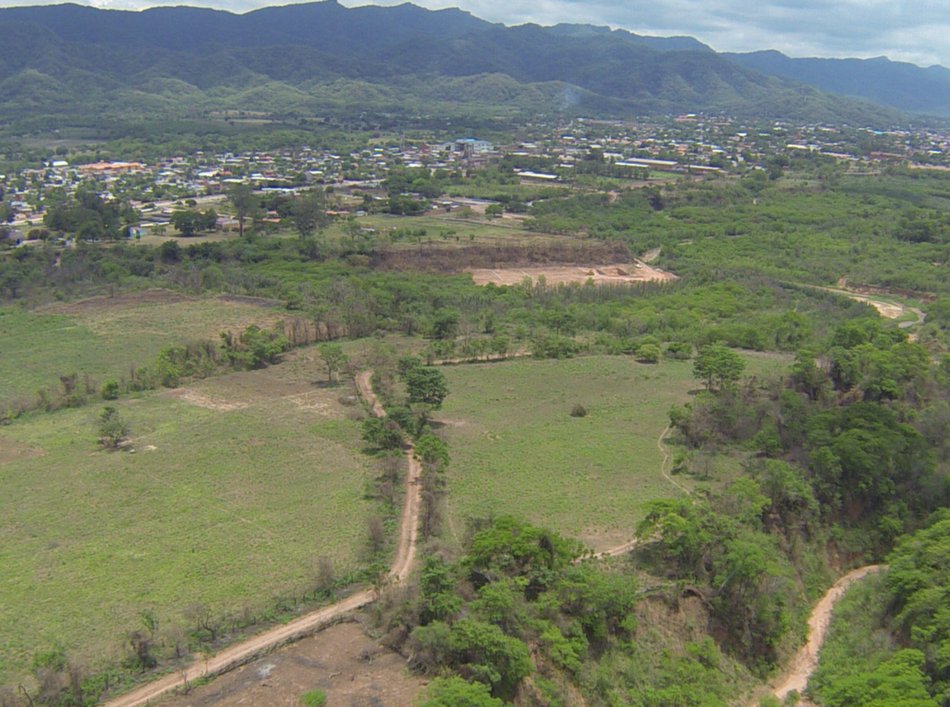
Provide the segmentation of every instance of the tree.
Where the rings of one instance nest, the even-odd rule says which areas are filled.
[[[402,448],[403,438],[398,425],[393,420],[368,417],[363,420],[362,429],[362,439],[373,447],[382,450],[389,450]]]
[[[639,361],[645,363],[658,363],[662,353],[659,345],[651,343],[644,343],[637,348],[636,352],[636,356]]]
[[[438,410],[448,393],[448,388],[446,378],[440,370],[430,367],[417,367],[407,372],[405,379],[408,396],[410,403],[422,403]]]
[[[349,359],[340,344],[330,343],[320,344],[319,353],[324,362],[328,372],[328,382],[332,383],[334,373],[339,371],[348,363]]]
[[[460,315],[457,310],[449,308],[439,308],[433,315],[430,327],[430,335],[436,339],[441,340],[454,338],[458,330]]]
[[[449,461],[448,445],[441,439],[430,433],[427,433],[420,436],[415,445],[415,455],[417,459],[430,466],[444,467],[448,465]]]
[[[99,441],[102,446],[112,449],[118,448],[122,441],[126,439],[130,433],[130,428],[128,424],[120,415],[116,408],[110,406],[106,406],[100,416],[99,421],[99,430],[100,436]]]
[[[504,703],[499,699],[492,697],[488,686],[481,683],[473,683],[456,676],[444,678],[436,678],[430,684],[427,690],[427,699],[422,703],[422,707],[501,707]]]
[[[329,220],[326,214],[326,197],[322,189],[316,188],[303,195],[297,196],[293,201],[291,208],[291,218],[301,238],[305,238],[313,234],[315,230],[322,229],[327,224]]]
[[[214,229],[217,219],[217,213],[212,209],[202,212],[192,209],[177,210],[172,214],[171,219],[172,225],[180,232],[182,236],[189,237],[194,235],[200,231],[209,231]]]
[[[247,216],[251,214],[256,204],[252,187],[248,184],[242,183],[233,185],[227,192],[228,198],[235,211],[238,220],[239,228],[239,234],[243,239],[244,231],[244,226]]]
[[[732,386],[741,376],[746,365],[741,356],[727,347],[720,345],[711,345],[701,348],[694,363],[693,372],[694,377],[704,380],[708,389],[715,390]]]

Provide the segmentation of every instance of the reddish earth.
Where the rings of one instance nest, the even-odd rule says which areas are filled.
[[[329,627],[317,634],[263,656],[207,684],[193,688],[186,694],[172,696],[162,703],[176,707],[208,707],[222,705],[259,705],[299,707],[301,694],[317,688],[326,693],[328,705],[365,705],[396,706],[413,704],[426,681],[406,671],[404,658],[367,637],[359,623],[347,622]]]
[[[868,575],[886,569],[881,565],[869,565],[854,570],[839,578],[815,606],[808,620],[808,639],[793,659],[787,671],[776,680],[772,694],[779,699],[783,699],[792,691],[803,693],[811,675],[817,667],[819,654],[827,633],[835,603],[842,597],[852,583]]]
[[[656,281],[663,282],[677,279],[675,275],[640,261],[629,263],[598,265],[548,266],[472,269],[468,270],[476,285],[486,285],[490,283],[497,285],[516,285],[528,278],[535,282],[542,275],[548,284],[584,283],[589,280],[598,285]]]

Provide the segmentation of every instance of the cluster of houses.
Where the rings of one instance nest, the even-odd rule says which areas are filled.
[[[950,136],[929,130],[880,132],[867,129],[817,125],[798,126],[782,122],[747,124],[731,119],[690,114],[651,121],[577,120],[566,126],[530,126],[521,128],[517,139],[502,147],[472,136],[449,140],[396,140],[341,153],[303,146],[270,151],[214,154],[199,151],[146,163],[134,161],[101,161],[73,164],[67,159],[54,159],[12,175],[0,175],[0,216],[15,227],[27,228],[41,224],[46,206],[75,192],[82,185],[90,185],[103,198],[129,202],[143,214],[143,226],[165,224],[181,199],[195,199],[196,205],[221,199],[233,183],[250,183],[255,189],[292,192],[315,184],[333,185],[341,193],[358,190],[378,192],[389,171],[397,166],[471,172],[507,156],[511,158],[519,178],[526,182],[551,183],[570,180],[580,172],[608,165],[611,176],[641,178],[655,172],[702,176],[763,166],[777,156],[819,156],[872,168],[876,163],[901,161],[910,165],[949,166]]]

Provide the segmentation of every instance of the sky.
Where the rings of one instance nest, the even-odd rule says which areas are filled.
[[[562,22],[603,25],[649,35],[690,35],[720,51],[750,51],[773,48],[795,57],[813,56],[867,58],[881,56],[925,66],[936,64],[950,67],[950,0],[498,0],[414,0],[415,4],[434,9],[457,6],[485,20],[511,25],[532,22],[546,26]],[[73,0],[81,4],[120,9],[141,9],[149,6],[187,4],[243,12],[263,6],[284,3],[265,0]],[[405,0],[340,0],[345,6],[399,4]],[[0,6],[43,3],[20,0],[0,0]]]

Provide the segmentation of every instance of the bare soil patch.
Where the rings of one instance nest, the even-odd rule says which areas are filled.
[[[214,396],[193,388],[179,388],[167,392],[168,396],[199,407],[220,412],[225,412],[239,410],[248,407],[248,403],[229,400]]]
[[[112,296],[97,296],[66,303],[57,303],[41,308],[42,311],[54,314],[73,315],[78,315],[90,312],[97,312],[103,309],[118,307],[130,307],[144,305],[164,305],[196,300],[196,298],[169,290],[161,289],[149,289],[147,290],[119,293]]]
[[[636,261],[629,263],[622,263],[602,265],[553,266],[537,267],[504,267],[492,269],[473,269],[469,270],[476,285],[486,285],[490,283],[497,285],[513,285],[521,283],[528,277],[533,283],[543,276],[548,284],[584,283],[591,280],[596,285],[644,282],[665,282],[677,279],[674,274],[646,264],[641,261]]]
[[[119,293],[112,296],[97,296],[73,302],[51,304],[38,309],[43,313],[70,316],[99,334],[109,335],[117,331],[134,331],[144,334],[166,334],[173,332],[184,338],[207,338],[216,341],[221,331],[240,331],[252,324],[268,329],[286,317],[274,301],[261,298],[227,295],[205,298],[199,298],[164,289],[150,289],[141,291]],[[211,305],[203,315],[197,314],[204,305]]]
[[[829,627],[834,606],[852,584],[870,574],[886,569],[884,565],[869,565],[854,570],[839,578],[814,607],[808,621],[808,638],[806,644],[802,646],[791,662],[786,672],[775,680],[772,694],[781,701],[792,691],[803,693],[808,683],[808,679],[817,667],[819,654]]]
[[[327,387],[323,376],[322,363],[318,361],[316,353],[307,351],[294,351],[284,355],[284,361],[279,365],[257,370],[237,372],[193,382],[183,387],[167,391],[165,395],[202,408],[223,412],[239,410],[263,403],[271,403],[276,400],[283,400],[296,409],[315,413],[324,416],[342,416],[343,412],[338,400],[341,396],[352,394],[353,387],[345,383]]]
[[[16,441],[0,437],[0,464],[11,462],[33,457],[41,456],[45,453],[42,449],[33,447]]]
[[[302,693],[315,689],[324,690],[329,705],[366,705],[397,706],[414,704],[417,696],[425,684],[424,680],[407,672],[404,658],[367,637],[358,623],[348,622],[334,625],[312,636],[277,650],[220,677],[213,682],[193,689],[186,695],[177,695],[162,703],[180,707],[209,707],[213,705],[248,705],[299,706]]]

